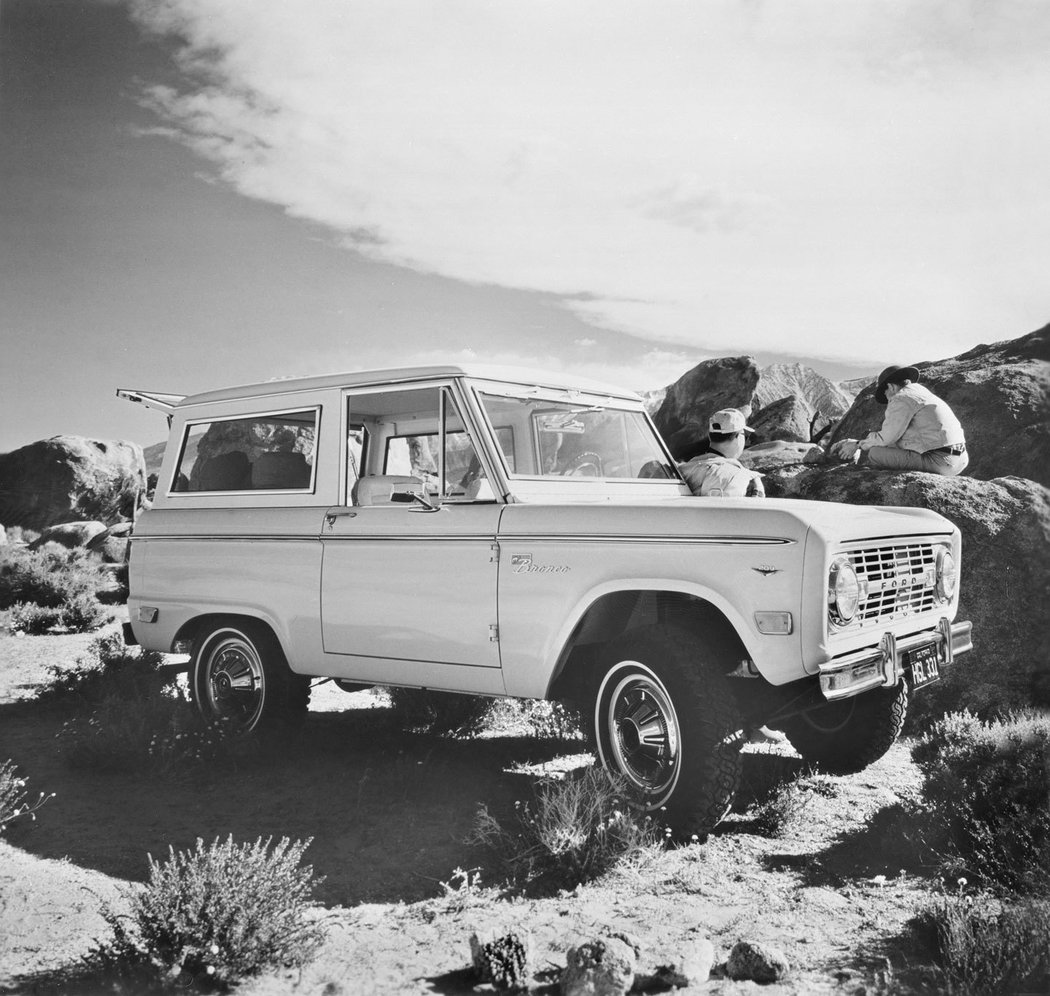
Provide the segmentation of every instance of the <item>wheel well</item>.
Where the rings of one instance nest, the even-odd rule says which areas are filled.
[[[195,617],[182,625],[173,638],[172,645],[189,643],[191,646],[188,651],[192,656],[193,649],[191,645],[196,644],[202,633],[221,622],[228,623],[246,622],[262,626],[269,630],[280,645],[280,641],[269,622],[254,616],[225,612],[220,613],[209,613]]]
[[[687,632],[705,649],[708,663],[725,672],[732,670],[740,660],[749,656],[734,627],[720,610],[710,602],[692,595],[671,591],[621,591],[602,596],[586,610],[563,649],[548,690],[547,698],[567,698],[585,701],[589,696],[594,670],[606,645],[637,630],[655,625],[672,626]]]

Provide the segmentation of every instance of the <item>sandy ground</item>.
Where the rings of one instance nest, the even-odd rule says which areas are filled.
[[[799,766],[787,746],[746,747],[742,804],[706,843],[667,851],[645,867],[622,870],[601,882],[550,898],[501,900],[484,856],[463,841],[480,802],[502,814],[529,795],[530,775],[547,767],[587,763],[566,744],[513,736],[454,741],[394,732],[386,714],[368,695],[348,695],[329,685],[319,690],[299,741],[212,772],[145,777],[77,771],[59,754],[56,737],[61,720],[27,700],[50,664],[69,665],[85,651],[91,637],[0,637],[0,760],[12,758],[35,791],[57,792],[34,822],[13,822],[0,845],[0,992],[64,991],[61,971],[103,934],[102,901],[119,908],[124,894],[146,875],[146,854],[193,846],[196,838],[313,837],[306,857],[325,880],[318,893],[329,932],[318,957],[301,972],[272,973],[239,985],[242,994],[468,993],[475,990],[468,973],[470,932],[504,927],[529,934],[538,991],[547,991],[541,969],[563,964],[567,948],[611,927],[636,935],[650,964],[673,961],[682,944],[699,933],[712,939],[723,958],[739,938],[777,945],[794,965],[788,980],[762,991],[786,994],[908,992],[920,984],[904,928],[935,883],[895,852],[878,820],[919,782],[906,745],[899,745],[862,775],[823,779],[828,794],[807,793],[805,810],[784,837],[761,835],[745,808],[750,786],[768,783],[771,766],[788,773]],[[481,868],[482,888],[445,895],[455,868]],[[751,993],[756,985],[715,978],[689,992]]]

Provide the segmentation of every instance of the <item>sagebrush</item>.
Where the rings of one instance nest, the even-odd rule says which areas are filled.
[[[174,674],[165,668],[162,655],[135,647],[126,647],[119,633],[94,640],[87,656],[70,669],[53,668],[50,681],[38,694],[38,701],[68,709],[73,713],[58,732],[58,748],[72,767],[110,772],[169,771],[219,760],[229,753],[231,742],[221,722],[206,723],[176,683]]]
[[[16,545],[0,546],[0,610],[9,610],[9,626],[13,629],[37,635],[58,628],[80,632],[96,629],[112,617],[112,613],[98,599],[98,592],[112,586],[111,576],[98,555],[80,548],[68,549],[51,543],[34,550]]]
[[[1050,890],[1050,714],[1030,711],[984,722],[966,711],[947,715],[933,725],[913,749],[913,756],[923,775],[922,795],[942,834],[945,861],[994,888],[1037,894]]]
[[[304,965],[324,940],[324,929],[311,898],[321,880],[300,863],[311,841],[259,839],[250,844],[235,844],[232,837],[206,845],[200,838],[191,852],[171,849],[165,862],[149,858],[149,878],[143,890],[130,896],[130,913],[122,916],[107,908],[102,913],[114,936],[94,952],[90,958],[97,967],[110,973],[151,971],[162,978],[180,977],[204,986],[224,987],[270,967]]]
[[[662,837],[652,820],[642,814],[623,780],[614,780],[601,768],[586,768],[561,780],[543,780],[535,785],[532,800],[516,802],[513,819],[506,825],[483,805],[476,815],[470,841],[488,847],[499,860],[511,881],[523,887],[572,887],[599,877],[624,859],[660,847]]]
[[[484,726],[493,702],[492,698],[424,689],[401,687],[392,687],[388,690],[392,707],[401,725],[407,729],[436,735],[465,736],[476,735]]]
[[[41,792],[35,801],[30,802],[26,791],[27,779],[18,775],[17,767],[10,759],[0,763],[0,834],[4,831],[10,823],[16,819],[27,817],[35,821],[37,812],[47,800],[54,797],[54,793],[48,794]]]
[[[917,918],[916,927],[933,949],[949,992],[964,994],[1050,992],[1050,899],[1006,901],[986,893],[971,894],[966,891],[967,880],[963,878],[930,901]]]

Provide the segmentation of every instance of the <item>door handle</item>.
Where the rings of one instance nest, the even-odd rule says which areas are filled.
[[[348,508],[326,512],[325,518],[327,525],[331,528],[334,524],[336,519],[342,517],[356,517],[357,512]]]

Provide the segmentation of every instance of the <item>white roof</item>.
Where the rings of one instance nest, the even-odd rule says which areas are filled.
[[[637,393],[620,387],[582,377],[511,367],[476,364],[448,364],[440,365],[354,371],[297,378],[288,378],[215,390],[185,397],[178,403],[178,407],[250,397],[260,397],[337,387],[354,387],[404,384],[460,377],[501,382],[522,386],[538,386],[579,391],[634,401],[642,401]]]

